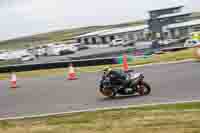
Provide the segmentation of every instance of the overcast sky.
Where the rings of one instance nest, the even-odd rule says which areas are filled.
[[[183,4],[187,6],[188,9],[192,10],[197,11],[200,6],[200,0],[0,0],[0,40],[3,40],[18,37],[39,33],[68,28],[75,27],[83,26],[109,24],[113,24],[143,19],[148,17],[147,11],[156,8],[162,8],[167,6],[171,6]]]

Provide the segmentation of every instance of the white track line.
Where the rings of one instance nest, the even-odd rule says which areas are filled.
[[[158,113],[166,113],[164,112],[171,113],[178,113],[191,112],[200,112],[200,109],[186,109],[180,110],[176,110],[172,109],[174,110],[155,110],[149,111],[147,112]],[[144,111],[139,111],[142,112],[146,112]]]
[[[74,111],[64,112],[54,113],[50,113],[38,115],[23,116],[21,117],[15,117],[1,118],[0,121],[7,120],[17,120],[21,119],[34,118],[41,118],[43,117],[54,116],[68,114],[77,113],[90,112],[103,111],[117,109],[124,109],[133,108],[144,107],[149,106],[164,105],[173,104],[184,103],[199,102],[200,102],[200,100],[193,100],[189,101],[185,101],[169,102],[164,102],[148,104],[137,105],[121,106],[108,107],[102,108],[96,108],[92,109],[80,110]],[[168,112],[167,109],[166,112]],[[198,111],[200,110],[195,110]]]

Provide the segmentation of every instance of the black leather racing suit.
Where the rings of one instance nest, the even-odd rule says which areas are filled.
[[[112,70],[106,75],[106,76],[110,77],[111,83],[111,84],[116,85],[122,85],[125,89],[128,81],[126,79],[126,74],[118,71]]]

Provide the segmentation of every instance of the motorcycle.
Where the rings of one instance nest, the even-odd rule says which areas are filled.
[[[144,96],[150,94],[151,90],[151,89],[150,85],[146,82],[144,80],[144,75],[141,73],[134,73],[134,71],[133,70],[129,70],[129,71],[125,73],[127,78],[127,84],[125,85],[118,85],[112,84],[112,83],[109,77],[103,76],[100,82],[100,89],[99,89],[102,94],[107,97],[114,98],[117,94],[120,95],[128,96],[129,95],[139,94],[140,96]]]

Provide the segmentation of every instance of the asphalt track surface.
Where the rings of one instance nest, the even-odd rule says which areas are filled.
[[[18,79],[18,84],[21,86],[15,90],[15,91],[9,88],[9,81],[0,81],[0,118],[13,117],[20,116],[35,115],[49,113],[53,113],[73,111],[106,107],[147,104],[151,103],[164,102],[188,101],[193,100],[200,100],[200,63],[196,62],[186,62],[188,63],[174,64],[160,65],[148,66],[140,68],[135,68],[135,72],[143,72],[145,76],[145,80],[151,85],[152,89],[152,93],[148,96],[140,97],[136,96],[126,97],[119,97],[115,99],[111,99],[103,97],[98,91],[98,83],[100,79],[101,73],[82,73],[78,75],[79,79],[74,81],[68,81],[65,76],[40,78]]]

